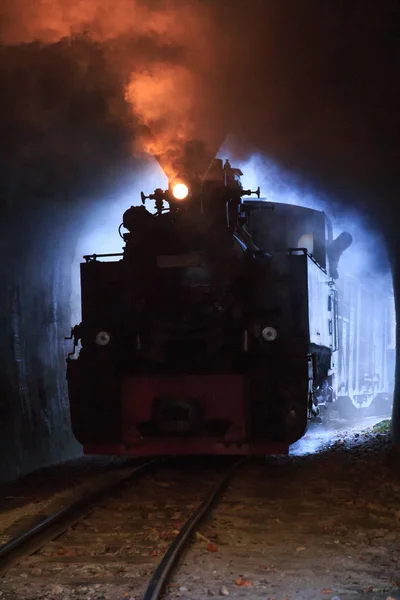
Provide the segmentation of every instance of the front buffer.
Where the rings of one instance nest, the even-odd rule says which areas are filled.
[[[85,454],[133,455],[138,456],[165,455],[259,455],[288,453],[288,442],[284,440],[271,441],[263,436],[251,434],[254,429],[247,399],[250,387],[248,376],[235,374],[188,375],[148,377],[118,377],[116,373],[104,371],[95,373],[81,369],[78,360],[69,362],[68,379],[71,407],[72,428],[78,441],[83,444]]]

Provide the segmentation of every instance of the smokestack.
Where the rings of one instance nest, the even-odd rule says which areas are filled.
[[[178,148],[162,153],[156,154],[155,157],[170,180],[180,174],[184,174],[192,180],[201,180],[207,171],[212,161],[216,156],[223,141],[223,136],[210,141],[194,140],[186,142]]]

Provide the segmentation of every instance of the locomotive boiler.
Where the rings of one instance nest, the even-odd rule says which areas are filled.
[[[289,445],[304,435],[309,420],[318,415],[322,391],[334,388],[334,356],[338,342],[337,294],[329,270],[327,251],[333,233],[325,213],[301,207],[261,201],[259,191],[243,190],[240,171],[215,158],[202,180],[181,176],[170,182],[168,190],[157,189],[149,196],[142,195],[142,205],[129,208],[123,217],[125,247],[121,255],[87,255],[81,266],[82,322],[72,330],[75,352],[67,357],[67,374],[73,432],[86,453],[149,455],[160,454],[252,454],[287,453]],[[154,202],[153,212],[145,206]]]

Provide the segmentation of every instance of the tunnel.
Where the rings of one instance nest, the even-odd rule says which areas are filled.
[[[70,348],[66,340],[77,312],[77,263],[80,252],[92,251],[81,240],[91,240],[91,227],[115,216],[124,201],[128,207],[144,181],[151,187],[160,175],[144,157],[135,152],[135,141],[147,127],[132,110],[126,95],[126,75],[132,67],[131,62],[119,72],[110,68],[104,48],[84,34],[45,44],[38,41],[2,45],[0,51],[1,176],[0,180],[2,261],[1,268],[0,415],[1,479],[6,480],[40,467],[80,455],[81,449],[71,433],[65,374],[65,357]],[[288,57],[282,57],[284,72],[278,86],[270,89],[273,123],[264,108],[264,101],[254,104],[258,119],[249,119],[249,97],[241,84],[232,92],[231,79],[222,79],[213,89],[225,89],[217,102],[221,105],[210,118],[214,125],[220,117],[224,130],[243,132],[250,142],[293,172],[299,170],[326,190],[377,222],[385,238],[393,274],[396,306],[400,297],[400,252],[396,222],[399,185],[391,146],[393,112],[380,116],[368,144],[364,138],[363,122],[355,114],[345,113],[342,120],[327,101],[326,112],[320,109],[313,89],[305,87]],[[394,443],[400,445],[400,393],[397,385],[392,420]],[[362,114],[365,123],[374,111],[377,90],[372,90],[369,109]],[[297,85],[301,92],[292,106],[287,102]],[[295,114],[308,115],[310,127],[299,116],[299,125],[293,125]],[[240,66],[246,65],[250,55],[238,53]],[[386,90],[386,82],[379,88],[387,91],[389,109],[393,90]],[[259,76],[264,73],[265,63],[255,66]],[[395,380],[399,381],[400,363],[397,359]],[[400,345],[400,328],[397,324],[397,349]],[[360,95],[352,103],[355,112]],[[362,158],[365,146],[370,154]],[[369,71],[362,76],[368,83]],[[236,63],[230,72],[236,74]]]

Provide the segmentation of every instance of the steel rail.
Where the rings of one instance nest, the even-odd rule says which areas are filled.
[[[161,596],[167,581],[171,573],[179,558],[181,552],[193,532],[201,520],[203,520],[214,503],[221,495],[237,468],[248,459],[242,458],[233,465],[228,471],[213,487],[208,495],[199,507],[185,523],[177,536],[171,544],[156,569],[151,578],[143,597],[143,600],[158,600]]]
[[[49,539],[53,539],[68,529],[89,512],[94,506],[126,485],[135,481],[141,476],[150,472],[151,468],[161,463],[163,459],[153,459],[137,466],[127,475],[111,485],[106,486],[89,495],[74,502],[41,520],[28,530],[0,546],[0,575],[25,556],[33,553],[40,549]]]

